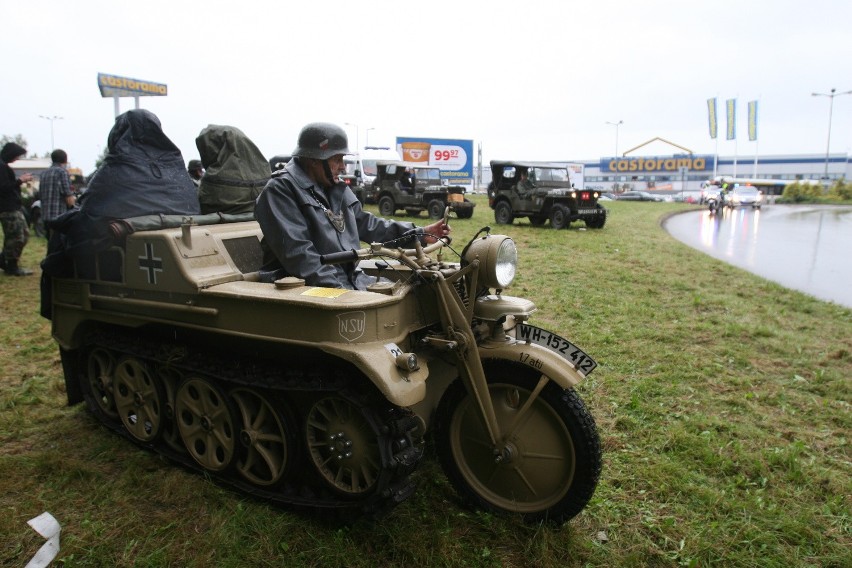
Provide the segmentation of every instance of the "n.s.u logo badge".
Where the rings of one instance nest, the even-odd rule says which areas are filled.
[[[354,312],[349,312],[338,315],[338,328],[340,336],[349,342],[359,339],[364,333],[366,326],[366,316],[364,311],[356,311]]]

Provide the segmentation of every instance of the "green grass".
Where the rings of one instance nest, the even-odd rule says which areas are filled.
[[[510,227],[496,226],[484,199],[479,195],[473,219],[451,221],[457,251],[484,224],[515,238],[520,250],[519,276],[508,294],[532,298],[539,308],[532,321],[575,341],[596,358],[601,365],[578,389],[597,421],[605,454],[600,487],[586,510],[564,527],[538,526],[462,509],[430,450],[418,473],[419,491],[384,520],[343,526],[272,507],[222,488],[138,448],[97,425],[82,406],[67,408],[57,349],[50,335],[50,322],[38,317],[38,278],[0,277],[2,302],[0,400],[0,566],[23,566],[44,542],[25,522],[47,510],[63,524],[58,566],[670,566],[839,567],[852,565],[852,476],[850,394],[852,371],[852,311],[777,285],[699,253],[670,237],[658,224],[665,214],[690,209],[682,204],[611,203],[608,225],[602,230],[534,228],[523,219]],[[26,249],[23,265],[35,268],[44,253],[44,240],[33,239]]]

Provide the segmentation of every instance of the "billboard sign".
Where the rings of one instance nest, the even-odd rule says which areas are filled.
[[[473,140],[465,140],[425,138],[403,137],[397,137],[396,142],[397,150],[404,161],[421,163],[440,167],[442,180],[447,180],[450,184],[469,185],[473,183]]]
[[[98,84],[102,97],[127,97],[150,96],[166,96],[168,93],[167,85],[146,81],[112,75],[102,73],[98,73]]]

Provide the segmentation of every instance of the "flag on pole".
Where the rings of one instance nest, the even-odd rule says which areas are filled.
[[[729,99],[726,101],[727,117],[727,131],[726,140],[732,140],[736,138],[735,117],[736,119],[736,99]]]
[[[709,127],[710,139],[716,139],[717,135],[717,102],[716,98],[712,98],[707,100],[708,110]]]
[[[758,100],[748,102],[748,135],[750,141],[757,141],[757,128]]]

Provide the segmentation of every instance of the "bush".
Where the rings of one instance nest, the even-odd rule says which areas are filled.
[[[852,200],[852,183],[847,182],[845,179],[837,179],[830,187],[828,195],[831,200],[840,200],[845,201]]]
[[[824,193],[822,185],[815,183],[805,183],[799,181],[786,186],[782,196],[784,201],[796,203],[805,202],[811,202],[822,201],[824,198]]]

